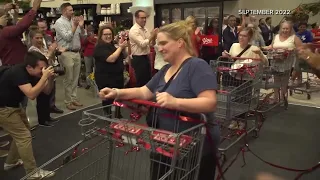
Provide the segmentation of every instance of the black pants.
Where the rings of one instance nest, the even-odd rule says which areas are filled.
[[[44,124],[45,122],[50,120],[50,98],[51,96],[46,94],[42,92],[41,92],[37,98],[37,103],[36,107],[38,116],[38,123],[40,124]]]
[[[215,151],[212,151],[212,153],[207,154],[201,157],[200,167],[197,180],[212,180],[215,178],[216,160]],[[159,162],[152,161],[151,162],[150,170],[151,174],[150,180],[157,180],[163,176],[164,174],[170,170],[170,167],[165,165],[166,164],[171,164],[171,158],[157,154],[151,153],[151,159],[158,161]],[[169,180],[180,179],[189,172],[183,172],[179,169],[175,169],[174,173],[166,178],[167,179]],[[190,179],[195,179],[193,176],[194,176],[194,172],[191,172],[192,176]],[[186,164],[182,165],[183,169],[185,168],[189,169],[185,166],[188,163],[184,163]],[[193,161],[194,161],[194,159],[190,159],[189,163]],[[187,158],[193,158],[191,157],[185,157]],[[160,162],[164,162],[162,163],[158,163]],[[181,167],[181,165],[178,166]]]
[[[120,89],[124,87],[124,80],[123,73],[115,74],[111,75],[102,73],[103,74],[97,73],[95,73],[95,81],[98,87],[99,91],[104,88],[106,87],[111,88],[116,88]],[[107,106],[112,104],[114,100],[112,99],[102,100],[102,106]],[[107,115],[111,115],[111,107],[105,107],[103,110],[106,116]],[[115,116],[118,117],[120,116],[120,108],[118,107],[116,107]]]
[[[146,85],[151,78],[151,67],[149,58],[147,55],[143,55],[141,56],[132,56],[132,66],[134,70],[136,79],[136,87],[142,87],[142,86]]]
[[[56,90],[56,81],[54,81],[53,88],[50,94],[50,108],[54,108],[55,107],[55,103],[56,99],[55,100]]]

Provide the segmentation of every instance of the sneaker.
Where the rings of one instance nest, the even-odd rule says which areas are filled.
[[[50,123],[54,123],[59,122],[59,119],[51,118],[50,119],[48,122]]]
[[[64,111],[60,109],[55,106],[54,106],[50,109],[50,113],[63,114],[64,112]]]
[[[0,141],[0,146],[1,148],[6,146],[9,145],[9,141],[2,141],[1,143]]]
[[[52,123],[51,125],[47,120],[45,123],[41,123],[41,125],[39,122],[39,126],[44,127],[53,127]]]
[[[39,169],[38,171],[28,178],[26,179],[31,180],[38,179],[49,178],[55,175],[55,172],[51,171],[43,170],[44,169]]]
[[[76,101],[72,102],[72,105],[79,107],[83,106],[84,105],[79,102],[79,101]]]
[[[4,170],[7,171],[18,166],[19,166],[23,165],[23,161],[20,159],[14,164],[10,164],[4,163]]]
[[[75,106],[72,104],[68,104],[66,105],[67,109],[72,110],[76,110],[77,109],[76,106]]]

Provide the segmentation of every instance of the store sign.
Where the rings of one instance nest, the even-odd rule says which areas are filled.
[[[219,37],[216,35],[201,35],[200,38],[201,38],[202,46],[218,46],[219,44]]]

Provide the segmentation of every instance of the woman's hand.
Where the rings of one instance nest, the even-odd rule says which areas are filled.
[[[222,56],[225,57],[231,57],[231,56],[225,49],[222,53]]]
[[[52,52],[56,51],[56,50],[58,46],[56,42],[55,42],[51,44],[48,49],[51,53]]]
[[[253,51],[254,53],[259,55],[262,54],[262,53],[261,49],[257,47],[253,47],[252,49],[252,53]]]
[[[270,46],[269,46],[260,47],[264,50],[271,50],[273,48]]]
[[[105,88],[101,90],[100,89],[99,96],[102,100],[109,99],[115,99],[117,95],[117,94],[116,90],[109,88]]]
[[[119,43],[119,47],[123,48],[123,49],[127,47],[128,46],[128,42],[126,40],[124,41]]]
[[[173,96],[166,92],[161,92],[163,93],[156,93],[156,98],[157,104],[158,104],[162,107],[170,109],[177,109],[177,98],[173,97]]]
[[[66,50],[66,48],[62,47],[58,47],[58,51],[61,52],[65,52]]]
[[[6,26],[8,21],[8,17],[5,15],[4,15],[0,17],[0,25],[2,26]]]

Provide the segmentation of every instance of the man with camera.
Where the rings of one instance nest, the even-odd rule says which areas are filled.
[[[26,97],[33,100],[42,92],[48,94],[51,92],[55,75],[52,67],[47,67],[48,63],[47,58],[38,52],[27,52],[23,63],[12,66],[4,66],[0,67],[0,125],[5,131],[9,133],[13,140],[10,147],[9,154],[4,165],[4,170],[9,170],[15,167],[23,164],[27,175],[36,169],[36,162],[33,154],[31,133],[29,124],[27,120],[25,109],[21,107],[21,103],[24,99]],[[43,170],[39,170],[29,178],[31,179],[40,179],[46,177],[53,176],[54,172]]]
[[[54,26],[56,33],[56,39],[59,46],[64,48],[67,50],[58,57],[60,62],[66,69],[66,75],[64,80],[65,96],[65,101],[66,107],[70,110],[76,110],[78,107],[83,106],[79,101],[77,97],[77,91],[78,81],[80,73],[81,63],[81,58],[80,54],[81,46],[80,38],[86,37],[86,33],[84,27],[84,19],[82,16],[78,17],[74,17],[74,14],[72,6],[70,3],[62,3],[61,8],[62,16],[57,20]]]

